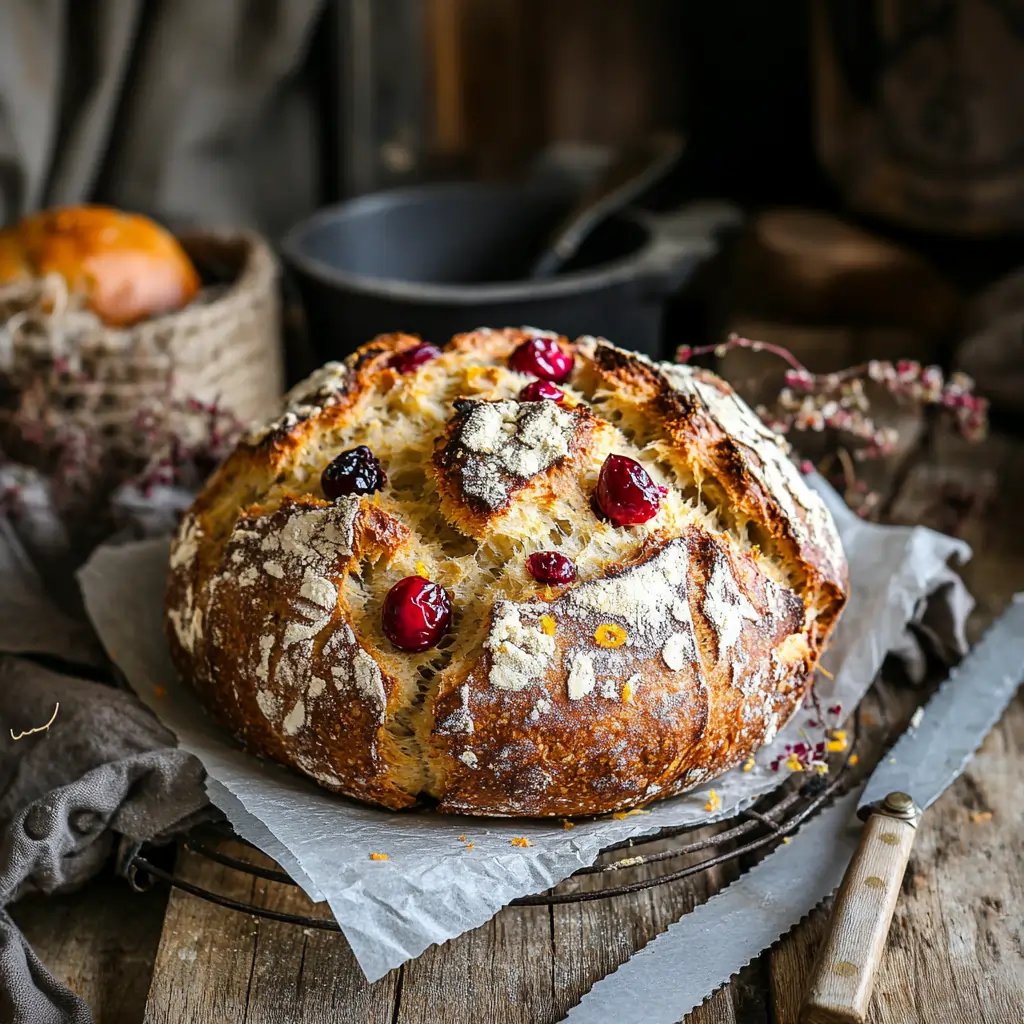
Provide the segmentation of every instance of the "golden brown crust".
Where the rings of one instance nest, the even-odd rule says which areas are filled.
[[[771,657],[783,639],[799,628],[802,609],[794,594],[762,578],[750,561],[735,565],[709,534],[695,527],[637,565],[583,587],[600,588],[608,578],[624,580],[659,560],[688,566],[674,590],[686,607],[631,647],[601,648],[593,634],[605,623],[620,625],[629,637],[635,627],[617,592],[608,612],[585,607],[581,616],[573,605],[574,592],[520,610],[520,623],[538,623],[545,614],[555,620],[554,649],[542,684],[515,691],[498,689],[487,680],[492,658],[481,658],[460,685],[450,690],[434,704],[437,744],[449,758],[441,810],[466,813],[523,814],[593,814],[642,803],[697,785],[744,761],[788,715],[791,703],[805,693],[806,663],[784,659],[773,665]],[[724,568],[738,583],[735,594],[758,614],[758,621],[744,618],[727,651],[717,651],[718,613],[705,598],[711,576]],[[688,657],[681,670],[671,670],[664,657],[674,638]],[[586,683],[572,692],[562,680],[587,659]],[[765,690],[781,688],[780,699],[765,701]],[[746,671],[750,664],[761,666],[763,681]],[[651,587],[649,578],[636,586]]]
[[[506,330],[457,335],[435,362],[405,378],[386,365],[391,355],[419,343],[405,334],[382,337],[292,391],[280,420],[249,436],[217,472],[182,524],[172,552],[167,604],[168,635],[174,661],[214,714],[252,750],[297,768],[338,792],[397,809],[429,793],[443,810],[468,814],[575,815],[619,810],[693,787],[740,763],[771,738],[799,706],[846,594],[845,564],[831,518],[790,461],[784,446],[719,379],[704,371],[653,363],[596,339],[559,340],[577,356],[565,404],[515,402],[524,379],[504,366],[509,353],[534,330]],[[382,636],[378,615],[388,586],[414,570],[444,583],[455,599],[454,629],[439,651],[403,655]],[[643,526],[618,530],[594,517],[589,504],[601,463],[612,450],[634,455],[670,490],[657,517]],[[387,464],[390,487],[375,496],[327,503],[319,488],[319,472],[334,454],[356,443],[371,443]],[[580,579],[567,587],[540,587],[522,569],[526,553],[556,544],[573,556]]]

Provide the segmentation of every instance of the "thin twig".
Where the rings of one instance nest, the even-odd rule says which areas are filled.
[[[16,742],[31,735],[47,731],[52,725],[56,718],[59,710],[60,705],[58,701],[48,722],[41,726],[29,729],[25,731],[15,734],[13,729],[10,730],[11,739]]]

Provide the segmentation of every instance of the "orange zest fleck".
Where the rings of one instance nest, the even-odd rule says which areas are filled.
[[[794,772],[803,770],[803,765],[798,757],[794,754],[790,754],[785,761],[785,766]]]
[[[708,801],[704,806],[705,811],[709,813],[713,813],[717,811],[721,808],[721,799],[715,789],[710,789],[708,793]]]
[[[575,826],[573,822],[567,819],[563,819],[562,825],[563,829],[568,830],[574,828]]]
[[[848,764],[852,767],[856,766],[859,762],[859,756],[855,753],[850,755],[848,759]]]
[[[617,648],[623,645],[627,638],[626,631],[619,625],[612,623],[603,623],[595,629],[594,638],[596,643],[603,648]]]
[[[820,663],[816,665],[817,671],[821,672],[827,678],[831,680],[834,679],[834,675],[826,669],[825,669]]]
[[[543,633],[548,636],[553,636],[555,633],[556,623],[553,616],[545,614],[541,616],[541,625]]]
[[[846,750],[848,746],[847,735],[844,730],[835,730],[830,733],[826,743],[826,749],[830,752],[840,752]]]
[[[974,824],[990,821],[993,817],[993,812],[989,811],[985,811],[983,812],[973,812],[969,814],[969,820]]]
[[[525,837],[513,837],[510,841],[510,845],[521,848],[533,847],[534,843]]]
[[[468,838],[464,835],[462,835],[458,837],[458,841],[462,842],[466,842]]]
[[[825,775],[829,773],[829,768],[827,764],[823,762],[819,762],[814,765],[814,768],[817,773],[821,775]]]
[[[622,694],[622,700],[625,704],[631,702],[633,693],[633,687],[628,681],[623,685]]]
[[[749,757],[746,761],[743,766],[743,772],[750,772],[755,766],[755,760],[753,757]]]
[[[789,836],[785,836],[782,840],[783,845],[784,844],[788,844],[791,842],[791,838]]]
[[[379,852],[374,852],[369,854],[369,859],[376,861],[385,861],[389,860],[389,855],[385,853]]]
[[[425,564],[422,560],[418,560],[415,564],[415,570],[416,574],[424,578],[429,578],[427,568]]]
[[[156,686],[154,689],[154,697],[161,698],[165,697],[167,692],[165,688],[161,686]]]
[[[475,843],[471,841],[466,844],[464,848],[468,850],[475,848]]]

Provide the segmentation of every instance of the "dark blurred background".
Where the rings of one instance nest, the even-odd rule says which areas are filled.
[[[747,220],[742,236],[666,301],[663,351],[683,337],[713,338],[724,330],[800,323],[897,332],[843,345],[835,358],[906,352],[949,361],[964,340],[1024,301],[1024,284],[1009,282],[992,301],[983,291],[1024,264],[1024,0],[814,0],[768,4],[741,0],[686,4],[673,0],[65,0],[0,0],[0,224],[42,207],[92,200],[146,213],[174,227],[250,226],[276,240],[319,207],[379,190],[437,181],[514,182],[526,180],[544,156],[584,169],[654,131],[678,131],[687,141],[682,161],[641,203],[662,213],[708,197],[735,203]],[[1006,380],[1023,345],[1015,326],[986,348],[974,369]]]

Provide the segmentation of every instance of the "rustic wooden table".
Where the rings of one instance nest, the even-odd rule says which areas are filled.
[[[435,1024],[482,1022],[557,1022],[588,988],[679,917],[731,879],[739,869],[732,867],[615,900],[550,908],[508,909],[474,932],[426,953],[372,985],[366,983],[341,936],[263,920],[161,889],[134,896],[120,879],[106,876],[72,897],[21,902],[13,913],[47,966],[92,1005],[98,1024],[209,1024],[273,1022],[409,1022]],[[873,1022],[1021,1024],[1024,1020],[1024,700],[1020,694],[962,777],[926,815],[909,865],[874,997]],[[979,449],[943,436],[894,484],[887,519],[921,523],[966,537],[976,554],[962,572],[979,603],[970,623],[974,638],[1024,583],[1024,441],[995,435]],[[825,923],[821,909],[685,1019],[692,1024],[792,1024]],[[183,852],[177,870],[196,882],[253,906],[320,914],[294,889],[248,877]],[[896,716],[909,714],[912,696],[895,688],[876,697]]]

